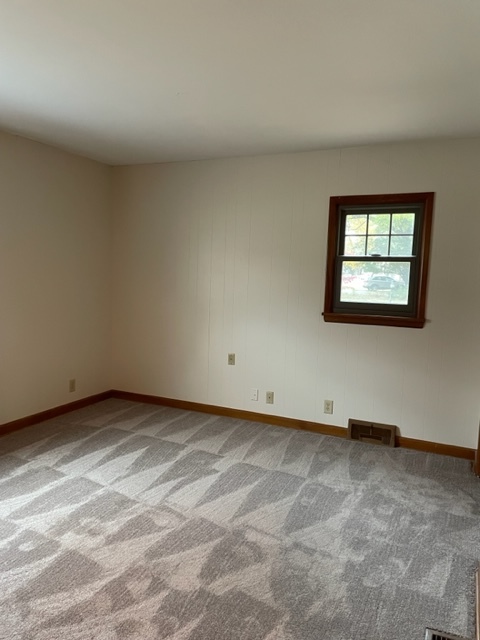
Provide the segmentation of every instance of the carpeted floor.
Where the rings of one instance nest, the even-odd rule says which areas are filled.
[[[153,640],[159,638],[181,640],[422,640],[426,626],[473,637],[474,625],[474,571],[480,556],[480,485],[466,461],[403,450],[377,447],[283,428],[126,401],[109,400],[0,439],[0,638],[11,640]]]

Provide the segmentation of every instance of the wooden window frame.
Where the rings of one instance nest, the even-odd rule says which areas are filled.
[[[326,322],[346,323],[420,328],[424,327],[426,321],[425,317],[434,197],[434,192],[337,196],[330,197],[328,234],[327,243],[327,255],[324,318]],[[336,302],[339,298],[340,279],[338,269],[342,256],[339,252],[339,247],[343,244],[345,236],[342,221],[346,210],[351,207],[380,207],[385,205],[401,207],[412,205],[421,207],[421,219],[414,232],[414,242],[416,247],[415,262],[415,272],[409,283],[409,294],[412,298],[410,308],[406,311],[396,311],[393,307],[387,313],[374,303],[367,310],[363,304],[350,303],[339,309]],[[375,260],[366,256],[367,260]]]

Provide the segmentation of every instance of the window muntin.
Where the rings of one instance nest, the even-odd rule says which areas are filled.
[[[327,280],[324,317],[326,321],[387,324],[421,327],[424,323],[426,284],[433,199],[433,193],[417,194],[397,194],[381,196],[343,196],[331,198],[327,263]]]
[[[389,213],[389,212],[376,212],[376,208],[372,206],[364,213],[352,212],[346,209],[344,213],[345,219],[343,223],[345,227],[343,242],[343,255],[395,256],[412,255],[416,215],[420,215],[419,211]]]

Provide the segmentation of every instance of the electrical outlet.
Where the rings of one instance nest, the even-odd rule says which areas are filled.
[[[333,400],[324,400],[324,413],[327,414],[333,414],[333,404],[334,404]]]
[[[235,353],[229,353],[228,356],[228,365],[235,365]]]
[[[75,392],[76,388],[76,380],[74,379],[70,379],[69,382],[69,392]]]
[[[251,391],[250,396],[250,400],[254,401],[258,401],[258,396],[259,392],[258,388],[252,388]]]
[[[269,404],[274,404],[274,392],[272,391],[267,391],[266,394],[266,403]]]

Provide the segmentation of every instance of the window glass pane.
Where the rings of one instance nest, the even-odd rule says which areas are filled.
[[[367,251],[367,255],[375,255],[388,256],[388,244],[389,236],[370,236],[370,234],[368,238]]]
[[[363,262],[359,261],[351,262],[344,261],[342,267],[340,293],[340,302],[354,302],[368,304],[377,304],[408,305],[408,290],[410,271],[410,262]]]
[[[345,239],[345,244],[344,255],[357,256],[365,255],[366,236],[347,236]]]
[[[369,222],[368,233],[369,235],[386,234],[390,234],[390,214],[369,214]]]
[[[346,217],[346,226],[345,231],[346,235],[363,235],[367,233],[367,214],[348,214]]]
[[[398,213],[392,215],[392,234],[413,234],[414,231],[415,215],[414,213]]]
[[[390,256],[403,256],[412,255],[413,240],[413,236],[391,236]]]
[[[363,302],[365,276],[364,271],[366,266],[368,267],[369,263],[357,261],[349,262],[345,260],[342,264],[340,299],[343,302]]]

